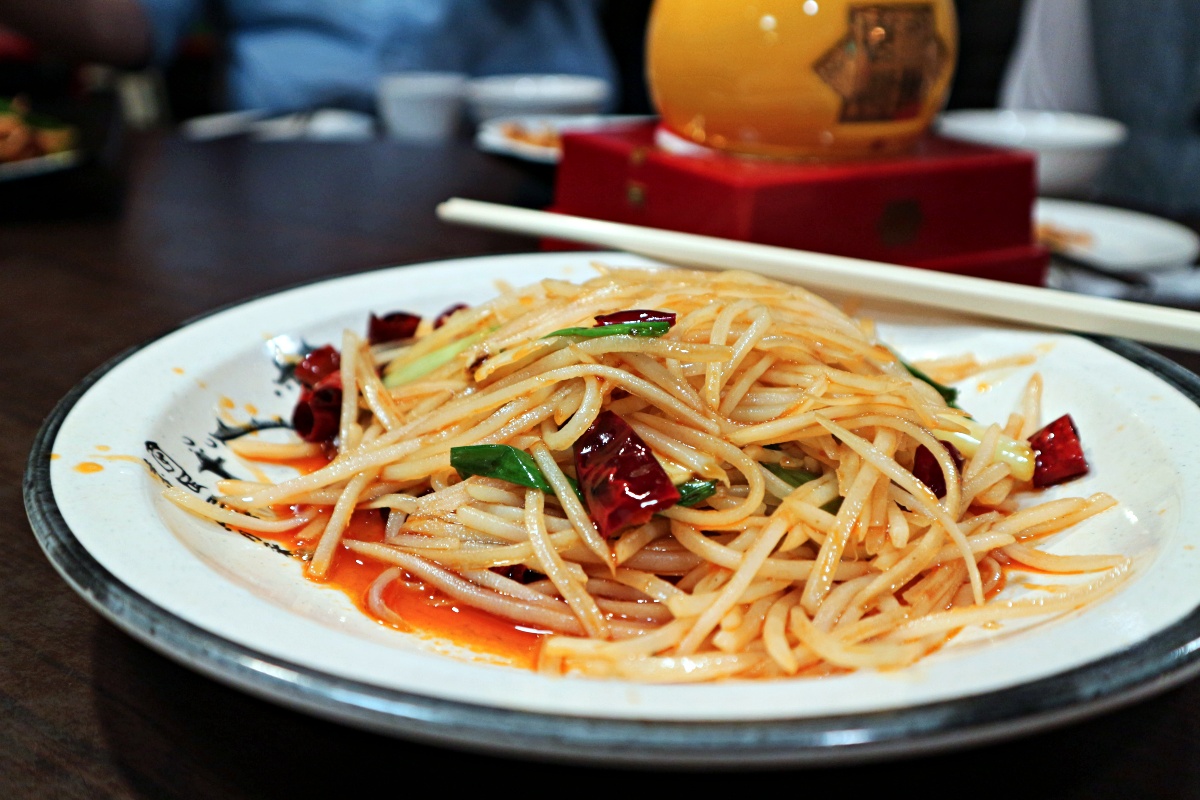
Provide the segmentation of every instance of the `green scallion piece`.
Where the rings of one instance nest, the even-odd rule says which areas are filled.
[[[761,465],[794,488],[803,484],[821,477],[820,474],[800,469],[789,469],[775,463],[764,463]]]
[[[490,331],[478,331],[425,354],[389,372],[384,372],[383,383],[388,388],[395,388],[419,379],[447,363],[471,346],[482,340]]]
[[[531,456],[527,453],[509,445],[490,444],[458,447],[452,447],[450,453],[451,465],[463,479],[474,475],[499,479],[523,486],[540,490],[548,494],[553,494],[553,490]]]
[[[663,320],[651,320],[645,321],[613,324],[591,327],[574,327],[557,330],[542,338],[548,338],[556,336],[575,336],[593,338],[616,335],[625,335],[655,337],[661,336],[668,332],[671,326],[670,322]]]
[[[693,479],[677,485],[676,489],[680,492],[681,498],[676,505],[687,507],[691,507],[712,496],[716,490],[716,482],[697,479]]]
[[[956,402],[958,395],[958,389],[944,385],[936,381],[919,369],[903,360],[898,358],[900,363],[911,375],[933,387],[943,398],[950,407],[958,408]]]

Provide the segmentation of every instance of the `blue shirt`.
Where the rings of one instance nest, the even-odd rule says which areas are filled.
[[[1115,201],[1182,218],[1200,216],[1200,4],[1193,0],[1159,0],[1153,3],[1129,3],[1122,0],[1090,0],[1091,18],[1101,113],[1126,123],[1130,135],[1114,155],[1101,178],[1100,191]]]
[[[416,70],[460,71],[472,76],[526,72],[586,74],[604,78],[616,86],[615,68],[601,31],[596,0],[221,0],[219,22],[226,54],[227,102],[230,108],[288,111],[320,107],[340,107],[368,111],[374,108],[374,90],[379,77],[389,72]],[[152,24],[155,58],[160,64],[169,61],[180,39],[206,10],[206,0],[142,0]]]

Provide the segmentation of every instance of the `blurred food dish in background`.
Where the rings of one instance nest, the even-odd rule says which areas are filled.
[[[554,164],[562,158],[562,136],[568,133],[613,130],[649,121],[655,117],[644,115],[524,115],[489,119],[479,125],[475,137],[476,146],[483,151],[539,163]]]
[[[1044,198],[1038,200],[1035,209],[1036,230],[1040,241],[1054,253],[1063,253],[1114,271],[1165,271],[1191,267],[1200,253],[1200,237],[1196,232],[1181,224],[1155,216],[1130,210],[1076,201]]]
[[[1200,236],[1192,229],[1177,222],[1137,211],[1085,202],[1053,198],[1038,198],[1034,211],[1036,240],[1052,254],[1046,282],[1049,287],[1087,294],[1115,297],[1153,303],[1190,305],[1200,301],[1200,273],[1195,268],[1196,259],[1200,256]]]
[[[19,96],[11,99],[0,98],[0,178],[29,174],[70,165],[76,160],[79,135],[77,128],[51,116],[32,112],[28,100]]]

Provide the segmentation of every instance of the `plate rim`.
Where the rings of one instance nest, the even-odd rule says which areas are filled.
[[[58,402],[37,433],[23,475],[23,499],[35,538],[56,571],[96,612],[135,639],[187,667],[251,695],[320,717],[390,736],[504,756],[611,766],[698,768],[718,766],[822,766],[938,752],[997,741],[1066,724],[1145,699],[1184,682],[1200,672],[1200,606],[1161,631],[1111,655],[1041,679],[976,695],[894,709],[791,719],[731,721],[670,721],[588,717],[515,710],[434,697],[359,681],[290,662],[207,631],[161,608],[113,575],[91,555],[67,525],[56,502],[50,478],[50,455],[59,430],[73,407],[111,370],[161,339],[200,320],[261,298],[347,276],[320,278],[238,300],[189,319],[118,354],[92,371]],[[1200,407],[1200,377],[1142,345],[1112,337],[1083,337],[1152,372]]]
[[[19,160],[4,162],[0,162],[0,181],[17,180],[66,170],[75,167],[83,161],[83,153],[78,149],[72,149]]]

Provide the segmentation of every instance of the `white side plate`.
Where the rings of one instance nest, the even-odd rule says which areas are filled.
[[[1036,201],[1035,220],[1038,225],[1047,224],[1066,231],[1080,234],[1080,241],[1065,246],[1067,253],[1103,269],[1122,271],[1140,270],[1149,271],[1170,270],[1192,265],[1200,253],[1200,236],[1183,225],[1151,215],[1113,207],[1075,201],[1042,198]]]

